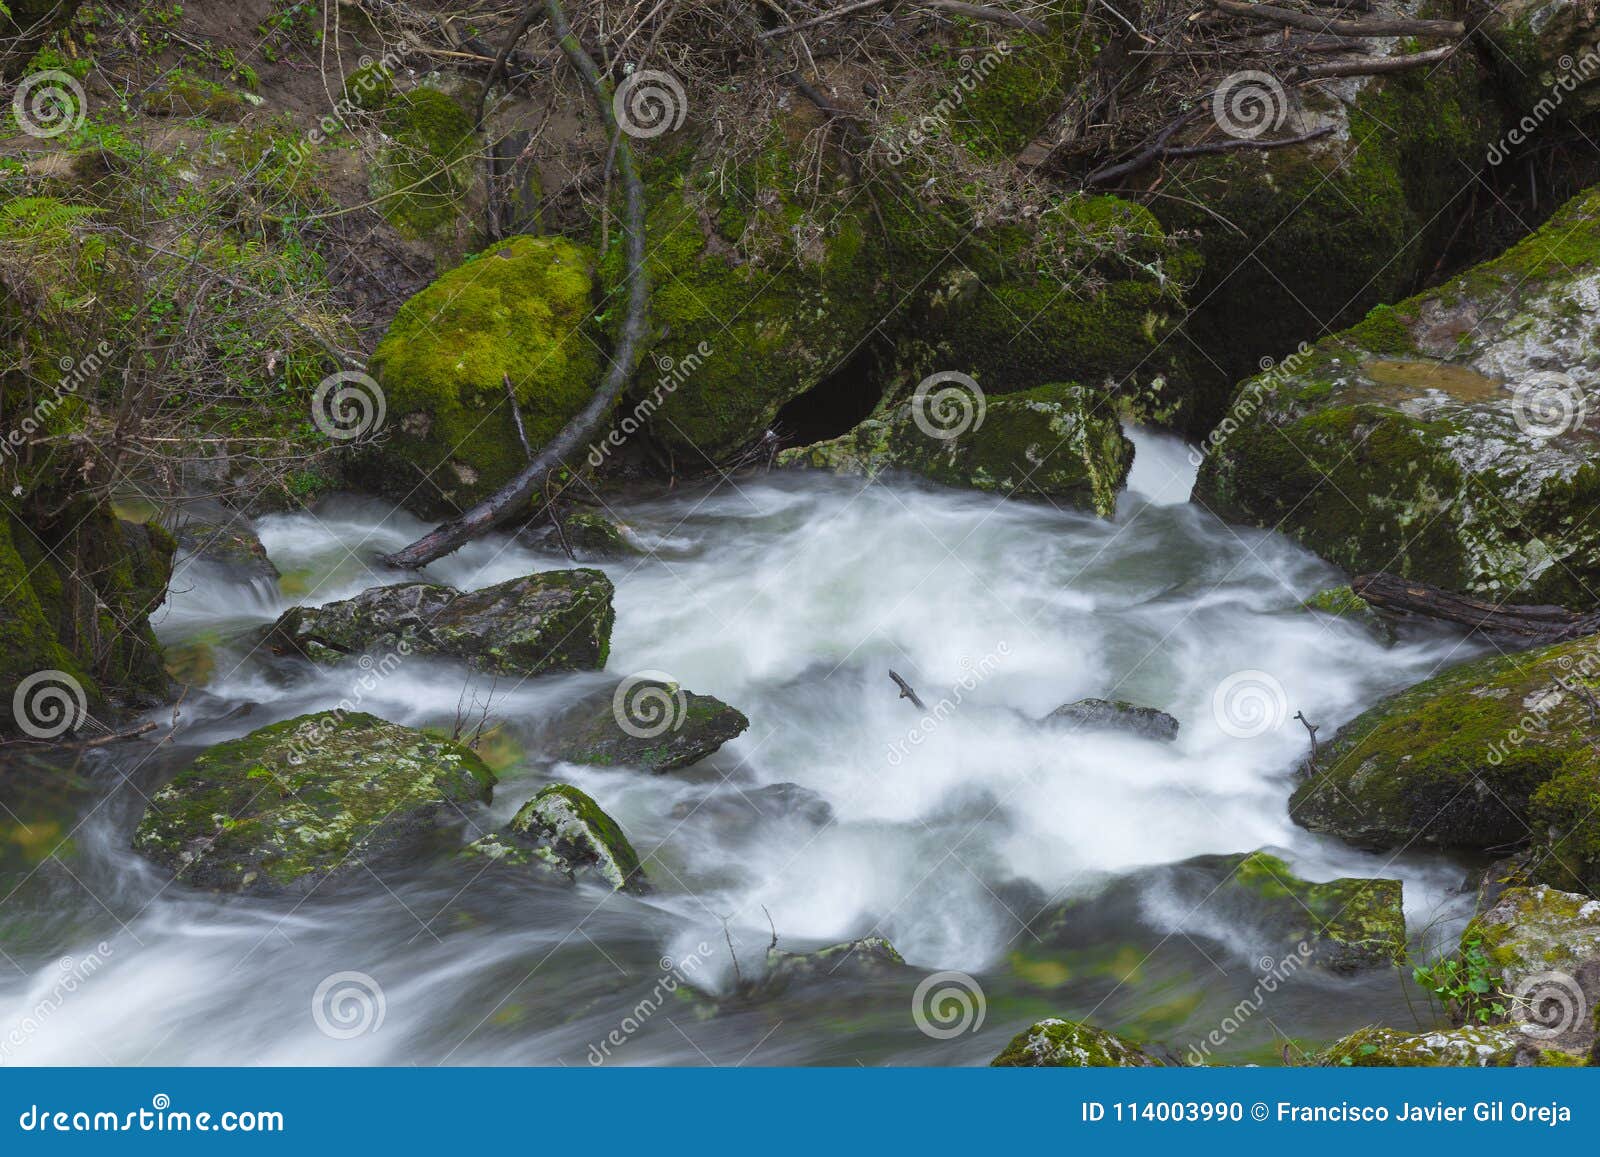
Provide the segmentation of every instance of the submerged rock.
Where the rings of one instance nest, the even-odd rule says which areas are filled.
[[[1394,965],[1405,949],[1406,939],[1401,880],[1342,878],[1322,883],[1309,882],[1295,875],[1283,860],[1262,850],[1245,855],[1196,857],[1153,873],[1171,892],[1179,904],[1237,923],[1277,946],[1285,958],[1305,951],[1303,960],[1339,972]]]
[[[685,768],[709,756],[749,727],[749,721],[742,713],[714,697],[687,692],[675,684],[648,678],[632,678],[622,681],[610,696],[584,710],[560,729],[552,749],[556,757],[570,762],[595,766],[631,766],[657,773]]]
[[[672,818],[685,819],[697,816],[739,824],[753,824],[763,820],[794,819],[813,827],[825,826],[834,820],[834,811],[830,804],[818,793],[794,783],[784,782],[747,790],[730,791],[679,802],[672,808]]]
[[[1007,1047],[991,1063],[991,1067],[1161,1067],[1163,1063],[1130,1042],[1108,1031],[1080,1021],[1047,1018],[1036,1023],[1014,1037]]]
[[[597,669],[605,666],[614,617],[611,581],[597,569],[540,572],[467,593],[437,584],[409,583],[370,589],[353,598],[315,607],[293,607],[267,629],[266,640],[275,651],[295,653],[317,662],[334,663],[356,656],[434,656],[456,659],[477,670],[502,674],[534,675],[547,671]]]
[[[873,477],[887,470],[907,471],[946,485],[968,487],[1009,496],[1046,498],[1071,503],[1110,518],[1132,462],[1133,444],[1123,435],[1113,403],[1106,394],[1074,385],[1046,385],[1022,392],[984,398],[954,386],[961,400],[941,400],[939,389],[904,404],[885,417],[869,419],[837,439],[779,453],[778,465],[815,468]]]
[[[1176,739],[1180,725],[1176,718],[1161,710],[1124,701],[1087,698],[1058,707],[1043,719],[1042,723],[1073,730],[1114,730],[1125,731],[1146,738],[1169,742]]]
[[[1596,731],[1587,700],[1600,668],[1600,639],[1592,638],[1465,664],[1382,701],[1339,731],[1291,797],[1290,812],[1296,823],[1369,847],[1386,848],[1420,843],[1489,850],[1529,844],[1548,853],[1534,856],[1534,878],[1556,885],[1593,891],[1600,883],[1600,821],[1592,814],[1600,785],[1600,755],[1592,745]]]
[[[643,893],[650,889],[638,856],[619,825],[586,793],[565,783],[546,786],[517,812],[504,831],[480,838],[462,851],[464,855],[485,857],[503,866],[535,866],[554,871],[569,879],[592,872],[615,890]]]
[[[489,800],[495,776],[473,752],[457,744],[367,714],[324,712],[286,720],[212,747],[153,796],[133,838],[133,848],[177,872],[183,883],[202,888],[250,893],[309,892],[328,877],[365,876],[364,868],[409,861],[427,851],[460,822],[462,806]]]
[[[577,512],[560,517],[560,531],[549,525],[530,527],[522,536],[543,549],[559,551],[569,548],[576,559],[581,562],[608,561],[644,553],[625,536],[623,528],[617,523],[601,515],[588,512]]]
[[[1229,418],[1214,433],[1196,485],[1196,499],[1223,517],[1281,530],[1353,573],[1385,570],[1500,601],[1591,606],[1600,583],[1600,537],[1586,521],[1600,499],[1600,413],[1586,403],[1600,379],[1585,323],[1600,289],[1600,187],[1569,201],[1543,228],[1502,255],[1421,296],[1373,310],[1366,320],[1239,386]]]

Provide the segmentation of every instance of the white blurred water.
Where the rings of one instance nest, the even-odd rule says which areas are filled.
[[[349,670],[271,670],[240,632],[270,621],[283,607],[329,601],[395,578],[371,561],[423,526],[364,498],[268,518],[258,527],[287,592],[190,562],[177,577],[158,630],[170,642],[216,643],[216,677],[187,709],[181,747],[154,761],[106,754],[94,767],[107,791],[73,817],[75,854],[7,885],[9,912],[27,917],[10,947],[17,969],[0,969],[0,1035],[59,988],[57,959],[106,945],[106,960],[14,1053],[21,1063],[583,1063],[590,1045],[639,1001],[669,955],[678,961],[704,953],[703,984],[726,987],[731,971],[724,928],[741,960],[759,960],[774,929],[788,948],[885,935],[914,966],[974,973],[997,993],[983,1037],[951,1045],[918,1034],[897,988],[857,1016],[856,1043],[842,1047],[821,1006],[796,993],[771,1011],[667,1022],[667,1013],[618,1054],[625,1064],[983,1060],[1042,1010],[1088,1012],[1110,999],[1099,988],[1033,993],[1010,978],[1024,923],[1114,874],[1203,854],[1278,848],[1304,877],[1399,875],[1413,931],[1460,920],[1462,868],[1437,858],[1371,856],[1295,828],[1285,812],[1292,771],[1308,746],[1298,710],[1321,726],[1323,738],[1380,696],[1469,655],[1444,636],[1387,646],[1360,627],[1302,611],[1299,602],[1340,577],[1325,564],[1275,534],[1226,526],[1184,501],[1193,479],[1187,449],[1174,438],[1137,433],[1138,456],[1112,522],[1049,506],[893,482],[774,475],[616,505],[611,512],[650,553],[602,567],[616,583],[613,653],[606,674],[495,681],[411,659],[371,689],[355,690]],[[490,714],[518,738],[523,756],[504,773],[487,824],[511,814],[542,782],[571,781],[589,791],[628,833],[658,891],[645,901],[581,889],[464,894],[425,873],[310,902],[219,899],[172,886],[127,849],[146,793],[200,746],[354,697],[363,709],[406,724],[450,726],[466,698],[491,696]],[[554,764],[541,753],[540,723],[573,699],[638,670],[661,671],[745,711],[751,730],[691,771],[659,776]],[[1170,1035],[1177,1041],[1210,1027],[1204,1010],[1250,986],[1228,954],[1253,947],[1207,914],[1166,910],[1156,897],[1127,917],[1131,940],[1193,945],[1222,979],[1188,956],[1171,965],[1174,987],[1206,1002]],[[1182,722],[1177,742],[1062,730],[1037,724],[1054,706],[1089,695],[1158,706]],[[318,1030],[307,1001],[320,979],[356,969],[382,982],[386,1021],[380,1031],[338,1041]],[[569,565],[564,558],[500,535],[472,544],[425,575],[464,588]],[[698,800],[792,782],[820,794],[836,821],[821,829],[777,816],[731,824]],[[1273,1017],[1313,1032],[1373,1021],[1374,983],[1320,987]],[[1240,720],[1218,717],[1218,685],[1238,671],[1265,688],[1270,724],[1255,737],[1239,738]],[[954,706],[931,726],[889,681],[888,669],[902,673],[931,707],[948,698]],[[1136,1016],[1150,1002],[1127,986],[1095,1017]]]

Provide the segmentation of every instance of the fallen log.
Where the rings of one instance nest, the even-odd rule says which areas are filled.
[[[1600,612],[1579,612],[1558,606],[1502,605],[1445,590],[1430,584],[1382,572],[1355,577],[1351,585],[1354,593],[1384,615],[1400,618],[1422,618],[1457,624],[1471,630],[1528,641],[1528,645],[1544,645],[1567,641],[1600,632]]]
[[[1212,0],[1214,8],[1227,14],[1266,21],[1317,33],[1355,37],[1393,37],[1428,36],[1460,39],[1466,35],[1466,25],[1457,21],[1430,19],[1367,19],[1349,20],[1331,19],[1269,4],[1241,2],[1237,0]]]
[[[389,565],[414,570],[450,553],[510,517],[527,512],[530,498],[545,491],[545,483],[602,430],[615,402],[632,377],[643,346],[647,326],[649,295],[644,246],[644,192],[627,135],[619,129],[608,90],[594,61],[573,33],[559,0],[543,0],[555,37],[596,105],[603,124],[614,145],[617,167],[624,190],[624,228],[628,294],[623,321],[606,376],[582,410],[545,444],[521,472],[497,492],[407,546],[383,559]]]

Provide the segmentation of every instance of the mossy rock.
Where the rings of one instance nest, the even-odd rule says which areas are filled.
[[[562,515],[559,520],[559,533],[555,526],[532,526],[520,537],[543,549],[560,551],[569,548],[572,555],[579,562],[608,561],[640,555],[646,553],[628,537],[623,526],[602,515],[580,511]]]
[[[1133,444],[1124,436],[1108,395],[1078,386],[1055,384],[997,397],[976,398],[970,389],[953,388],[962,396],[958,407],[940,402],[940,388],[931,388],[921,401],[914,398],[883,418],[871,418],[840,438],[780,453],[777,464],[874,477],[885,471],[906,471],[946,485],[969,487],[1009,496],[1040,498],[1072,504],[1110,518],[1132,462]]]
[[[199,888],[244,893],[310,892],[329,877],[365,877],[365,869],[408,863],[441,844],[468,804],[490,800],[494,774],[466,747],[363,713],[322,712],[284,721],[208,749],[152,798],[134,836],[133,849],[174,870],[182,882]]]
[[[532,867],[571,878],[592,872],[616,890],[643,893],[650,889],[638,856],[619,825],[588,795],[572,785],[555,784],[545,787],[517,812],[504,831],[476,841],[463,852],[472,857],[486,857],[502,867]]]
[[[1134,1044],[1108,1031],[1081,1021],[1047,1018],[1036,1023],[1017,1035],[990,1064],[995,1067],[1160,1067],[1163,1063]]]
[[[750,722],[741,712],[714,697],[687,692],[675,684],[655,679],[629,678],[602,700],[582,709],[568,725],[559,729],[553,753],[568,762],[598,766],[629,766],[653,772],[671,771],[695,765],[747,730]]]
[[[263,544],[247,518],[237,517],[231,520],[186,519],[176,528],[175,537],[178,547],[190,557],[215,564],[245,578],[262,578],[274,581],[280,577],[277,569],[268,557]]]
[[[1153,873],[1179,900],[1241,929],[1285,958],[1298,954],[1306,962],[1338,972],[1390,967],[1404,953],[1406,938],[1401,881],[1389,879],[1340,878],[1318,884],[1298,877],[1282,859],[1262,850],[1245,855],[1196,857]]]
[[[1469,1027],[1423,1033],[1410,1033],[1383,1027],[1363,1028],[1337,1042],[1315,1058],[1317,1065],[1343,1067],[1509,1067],[1517,1064],[1518,1035],[1502,1027]]]
[[[363,64],[347,76],[342,91],[343,97],[352,107],[368,112],[378,112],[390,105],[395,99],[395,89],[393,73],[380,59]]]
[[[1346,570],[1356,573],[1384,570],[1497,600],[1593,607],[1600,584],[1600,529],[1588,515],[1600,501],[1600,435],[1580,401],[1600,383],[1600,362],[1593,356],[1584,319],[1600,286],[1600,188],[1569,201],[1543,228],[1502,255],[1433,290],[1371,314],[1367,320],[1240,386],[1228,420],[1218,429],[1198,477],[1195,499],[1226,518],[1279,529]]]
[[[369,363],[384,393],[388,412],[384,437],[359,472],[363,479],[426,517],[462,510],[499,489],[522,469],[528,458],[516,431],[505,384],[510,379],[530,447],[546,444],[590,399],[602,369],[597,345],[582,332],[591,309],[593,256],[588,249],[561,238],[515,237],[447,273],[402,305]]]
[[[1471,0],[1467,7],[1468,26],[1492,47],[1488,56],[1519,120],[1520,135],[1524,141],[1542,124],[1551,120],[1564,121],[1587,116],[1600,109],[1600,73],[1589,59],[1600,36],[1600,21],[1591,7],[1562,0]],[[1498,165],[1512,149],[1506,142],[1488,159]]]
[[[436,88],[422,87],[403,94],[391,94],[384,104],[381,126],[388,143],[380,149],[371,171],[369,186],[381,214],[403,235],[415,238],[440,240],[454,237],[473,178],[473,159],[479,150],[473,118],[458,100]]]
[[[1308,144],[1269,150],[1240,150],[1167,165],[1159,196],[1149,206],[1166,228],[1195,235],[1204,269],[1190,296],[1197,306],[1184,332],[1207,355],[1195,364],[1223,372],[1196,383],[1190,432],[1199,437],[1222,417],[1231,387],[1268,359],[1284,359],[1305,338],[1353,324],[1376,304],[1401,299],[1431,270],[1449,238],[1457,215],[1447,210],[1459,196],[1463,172],[1476,171],[1499,130],[1499,107],[1485,70],[1473,53],[1458,53],[1435,70],[1359,79],[1347,90],[1287,89],[1291,106],[1273,136],[1289,136],[1331,127],[1331,134]],[[1383,55],[1411,51],[1409,40],[1373,42]],[[1216,132],[1210,115],[1203,128]]]
[[[1304,609],[1348,621],[1371,631],[1387,642],[1394,642],[1394,627],[1362,598],[1356,594],[1350,585],[1346,584],[1318,592],[1300,604]]]
[[[1596,1044],[1595,1013],[1600,1007],[1600,900],[1542,885],[1507,889],[1491,909],[1476,916],[1461,936],[1462,951],[1476,945],[1493,971],[1498,996],[1523,1036],[1543,1048],[1560,1050],[1579,1058],[1587,1055]]]
[[[581,569],[535,573],[468,593],[438,584],[408,583],[370,589],[352,598],[314,607],[296,607],[284,612],[262,637],[273,650],[331,664],[359,658],[364,669],[387,674],[410,656],[433,656],[459,660],[477,671],[528,676],[553,671],[601,669],[607,660],[614,617],[612,583],[601,571]]]
[[[142,103],[145,110],[154,115],[172,117],[202,117],[212,120],[224,121],[237,120],[246,110],[246,103],[239,93],[184,69],[176,69],[164,76],[145,92]]]
[[[944,294],[935,300],[929,319],[938,329],[939,368],[964,371],[998,394],[1069,380],[1110,390],[1129,413],[1149,422],[1175,423],[1184,420],[1192,375],[1188,342],[1176,335],[1185,315],[1188,292],[1199,276],[1202,260],[1190,239],[1169,236],[1149,209],[1109,195],[1079,195],[1061,198],[1027,226],[1009,225],[982,234],[985,251],[969,256],[970,267],[946,275]],[[1050,253],[1083,270],[1078,281],[1066,284],[1028,253]]]
[[[1489,850],[1533,843],[1556,851],[1538,871],[1556,871],[1561,861],[1600,884],[1600,825],[1592,818],[1597,757],[1591,745],[1589,712],[1583,698],[1562,686],[1591,685],[1600,671],[1600,642],[1592,637],[1532,651],[1488,658],[1459,666],[1380,702],[1342,729],[1326,747],[1291,798],[1290,813],[1297,823],[1368,847],[1385,848],[1423,844]]]

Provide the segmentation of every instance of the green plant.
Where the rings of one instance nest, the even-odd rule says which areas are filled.
[[[1413,980],[1439,998],[1454,1018],[1463,1023],[1490,1023],[1505,1016],[1509,1010],[1502,1002],[1498,976],[1477,938],[1463,941],[1458,955],[1438,959],[1430,965],[1413,967]]]

